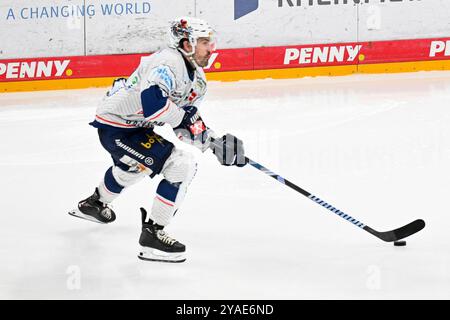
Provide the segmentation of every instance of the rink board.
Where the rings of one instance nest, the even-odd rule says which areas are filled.
[[[389,41],[356,42],[248,48],[227,49],[219,50],[212,55],[209,66],[205,69],[209,80],[230,81],[249,79],[278,78],[294,78],[312,76],[332,76],[356,73],[379,73],[445,70],[450,70],[450,38],[435,38],[431,39],[420,39]],[[96,87],[108,86],[115,77],[128,77],[139,64],[141,57],[148,54],[128,54],[122,55],[75,56],[66,57],[0,60],[0,92],[4,92]]]
[[[449,31],[450,4],[448,0],[316,0],[173,0],[36,0],[32,1],[2,0],[0,4],[0,59],[84,55],[88,56],[155,52],[167,44],[168,21],[181,16],[191,16],[205,19],[217,31],[220,47],[225,49],[285,46],[293,44],[318,44],[341,43],[356,41],[377,41],[419,38],[446,37]]]

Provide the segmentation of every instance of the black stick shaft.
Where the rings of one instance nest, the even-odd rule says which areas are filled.
[[[389,242],[400,240],[418,232],[425,227],[425,223],[422,219],[418,219],[404,226],[390,231],[380,232],[357,220],[331,205],[286,179],[247,157],[241,158],[237,160],[243,160],[255,168],[270,176],[279,182],[287,186],[301,194],[349,222],[384,241]],[[220,151],[223,146],[223,141],[217,143],[215,138],[211,138],[210,148],[212,148],[214,153],[214,148],[219,148]]]
[[[300,193],[306,197],[332,212],[344,219],[350,222],[358,227],[368,231],[365,229],[366,225],[365,224],[357,220],[331,205],[317,197],[293,183],[268,169],[260,164],[246,157],[245,159],[247,163],[259,170],[270,176],[279,182],[287,186]],[[368,227],[367,225],[367,229],[371,229]]]

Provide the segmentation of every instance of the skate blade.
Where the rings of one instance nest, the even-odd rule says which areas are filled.
[[[139,259],[146,261],[166,262],[173,263],[180,263],[185,261],[186,260],[185,256],[185,252],[180,252],[170,253],[155,249],[151,248],[143,247],[141,247],[141,250],[138,256]]]
[[[77,208],[68,212],[69,215],[86,220],[100,224],[105,224],[107,223],[98,220],[90,216],[83,213]]]

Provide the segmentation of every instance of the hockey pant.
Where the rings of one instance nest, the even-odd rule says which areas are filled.
[[[175,148],[173,144],[155,133],[150,129],[139,129],[129,132],[100,129],[98,131],[101,143],[106,150],[111,154],[114,165],[107,170],[104,177],[99,186],[100,200],[105,203],[111,203],[126,188],[136,183],[146,176],[153,178],[156,174],[160,174],[164,177],[158,186],[151,211],[152,218],[159,225],[166,226],[182,203],[188,187],[196,173],[197,165],[192,155],[184,151]]]

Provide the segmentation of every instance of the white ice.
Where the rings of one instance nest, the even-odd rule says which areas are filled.
[[[368,299],[450,299],[450,71],[390,75],[364,75],[344,77],[249,81],[229,83],[213,82],[201,109],[205,122],[218,133],[233,133],[244,140],[248,156],[357,219],[380,231],[390,230],[422,217],[427,228],[407,239],[407,247],[395,247],[376,238],[253,168],[222,168],[211,153],[202,154],[188,146],[179,146],[192,151],[198,157],[199,171],[188,192],[184,205],[167,229],[170,234],[187,245],[187,262],[180,264],[145,262],[137,259],[140,228],[139,206],[150,208],[158,180],[147,179],[125,191],[113,205],[119,218],[111,225],[99,225],[71,217],[66,213],[80,200],[90,195],[111,163],[109,156],[100,146],[95,129],[87,125],[106,89],[0,94],[0,177],[1,181],[0,250],[0,299]],[[172,141],[176,139],[168,127],[158,131]]]

